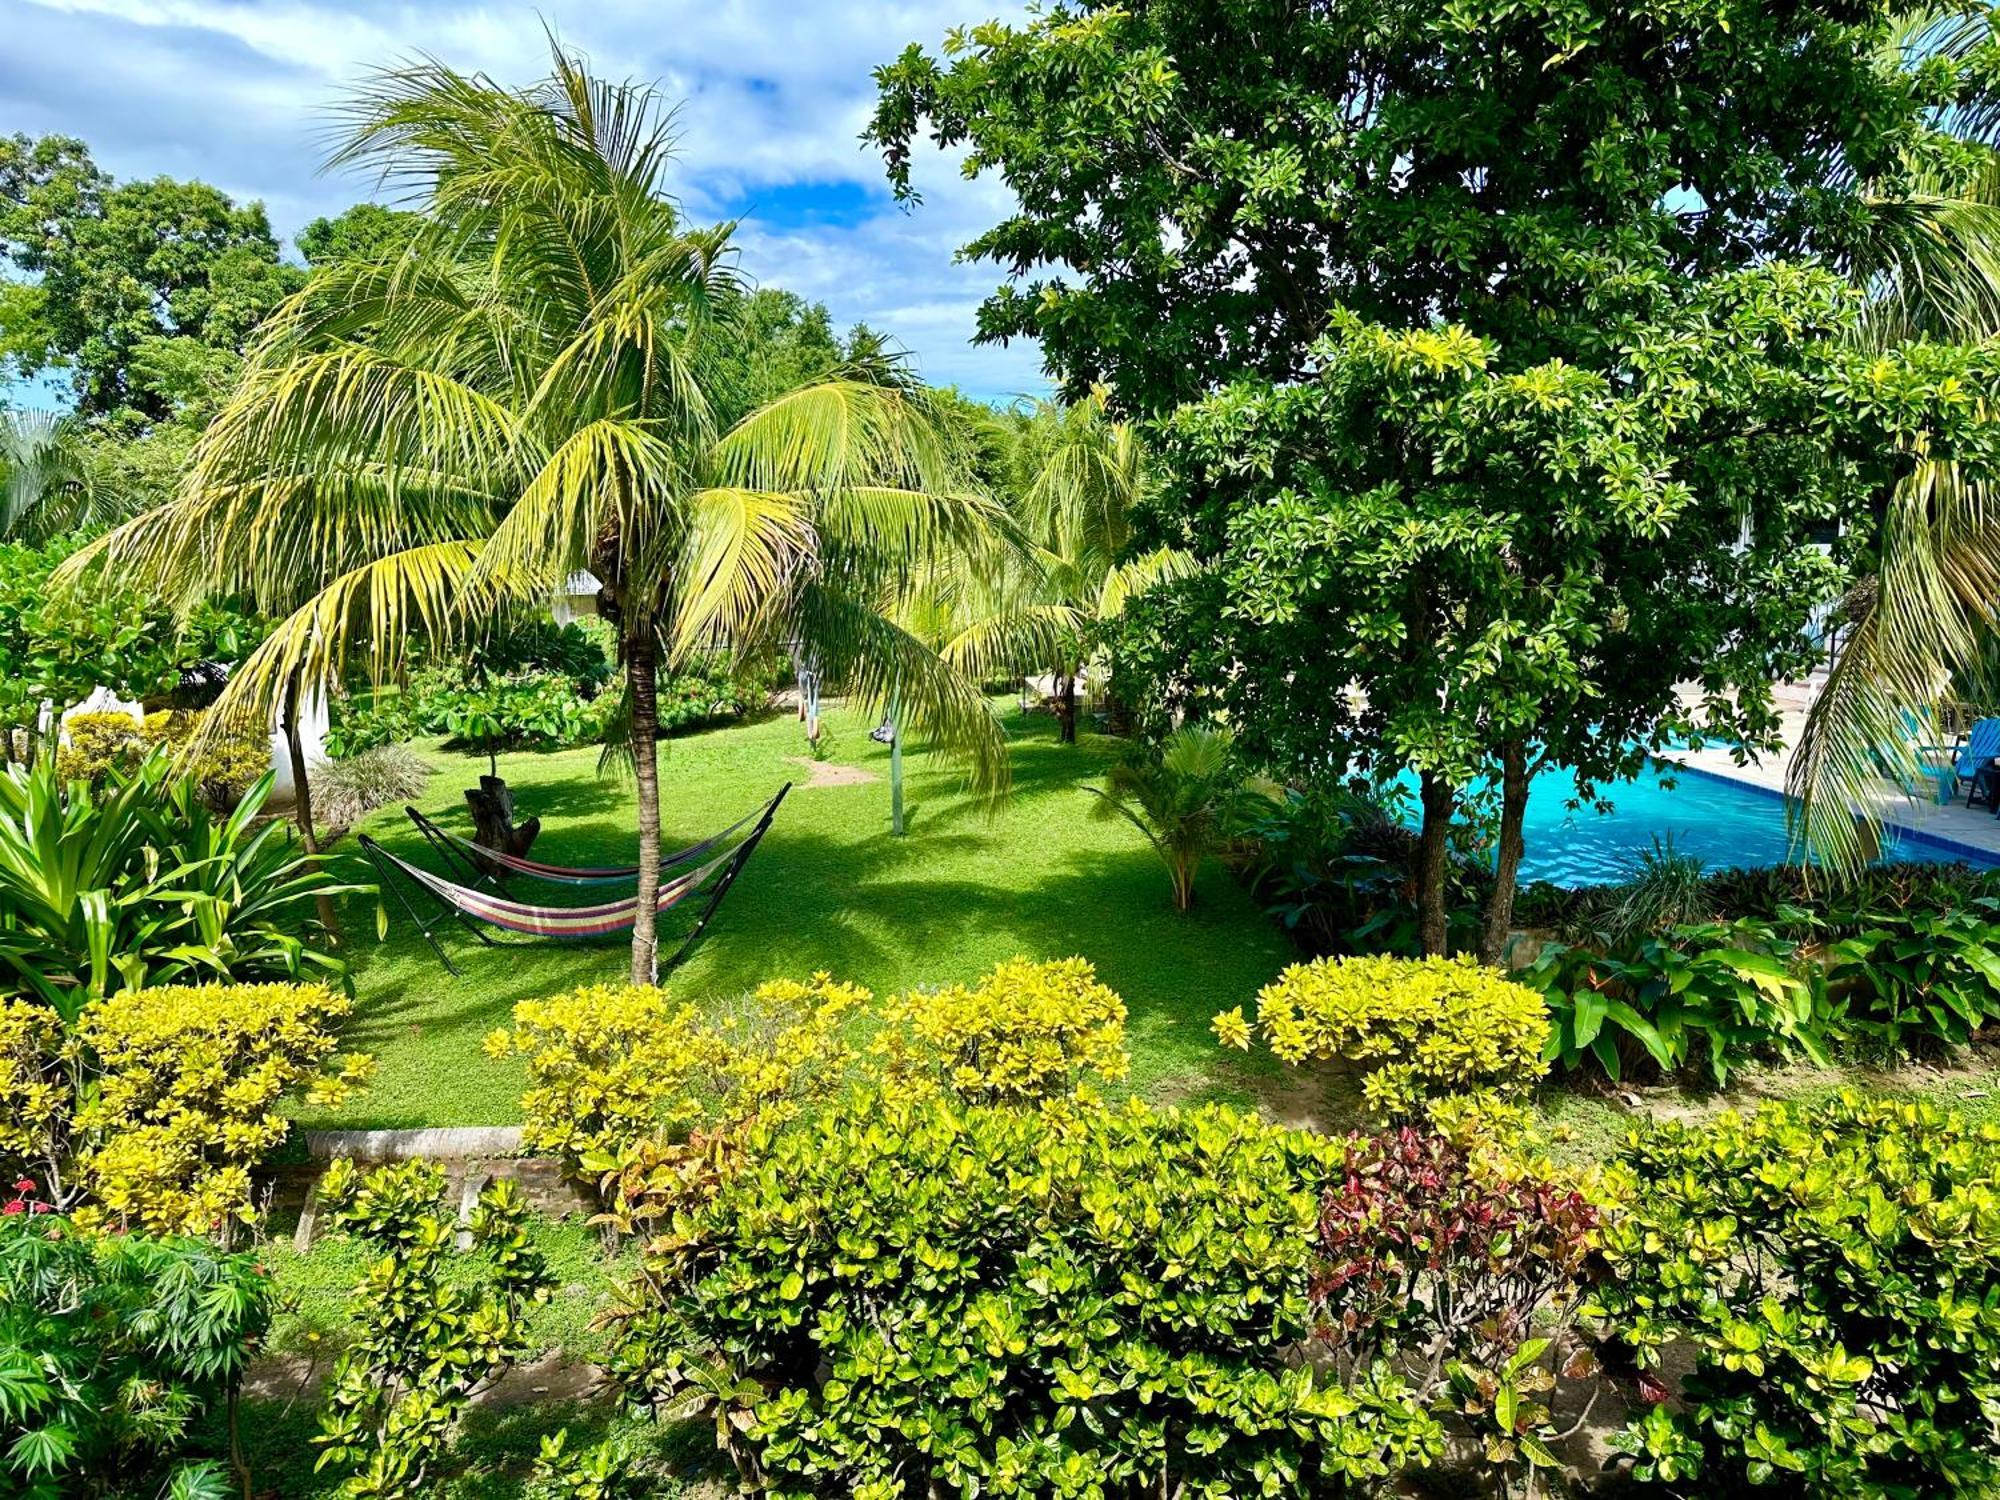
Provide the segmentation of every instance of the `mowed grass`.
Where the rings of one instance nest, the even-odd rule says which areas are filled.
[[[676,739],[663,746],[663,845],[671,851],[708,836],[765,800],[787,779],[796,786],[694,953],[668,984],[691,999],[733,997],[767,978],[825,970],[883,993],[971,979],[1006,957],[1085,956],[1128,1004],[1133,1087],[1155,1098],[1245,1097],[1274,1067],[1266,1055],[1223,1055],[1207,1026],[1215,1011],[1248,1001],[1291,958],[1289,944],[1218,864],[1204,870],[1194,912],[1172,910],[1164,870],[1135,828],[1095,816],[1083,785],[1099,778],[1121,742],[1087,735],[1077,747],[1057,744],[1051,719],[1009,715],[1013,790],[996,804],[968,791],[949,762],[906,753],[906,836],[891,837],[888,755],[854,713],[833,711],[831,763],[875,776],[865,784],[814,786],[801,725],[789,714]],[[485,1057],[481,1037],[509,1021],[516,1002],[627,975],[624,943],[575,948],[525,941],[488,949],[455,923],[438,929],[464,976],[447,975],[393,898],[387,898],[388,938],[377,944],[373,901],[352,899],[345,909],[359,1002],[347,1043],[378,1058],[373,1085],[337,1111],[302,1113],[303,1125],[388,1127],[510,1123],[519,1120],[520,1062]],[[570,865],[628,863],[637,844],[630,779],[598,774],[596,750],[501,756],[519,815],[543,818],[536,858]],[[463,792],[485,768],[484,757],[422,747],[437,768],[421,804],[427,814],[469,835]],[[440,868],[398,807],[375,812],[359,828],[414,863]],[[623,889],[553,887],[520,881],[517,896],[550,904],[580,904]],[[685,906],[664,917],[662,952],[671,951],[693,915]],[[337,846],[349,874],[372,879],[351,838]]]

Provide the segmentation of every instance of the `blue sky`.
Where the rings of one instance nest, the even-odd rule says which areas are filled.
[[[546,71],[545,21],[604,73],[655,80],[681,101],[682,175],[675,192],[697,216],[742,218],[743,265],[756,279],[826,302],[839,325],[863,319],[901,341],[926,377],[994,400],[1046,390],[1036,348],[974,349],[974,308],[996,279],[994,268],[954,265],[955,248],[1010,207],[999,184],[962,182],[955,162],[936,155],[918,165],[925,204],[908,214],[891,202],[877,158],[857,142],[874,100],[869,71],[915,40],[934,47],[949,27],[994,15],[993,0],[613,0],[533,6],[417,0],[0,0],[0,132],[78,134],[114,175],[202,177],[238,197],[262,199],[282,237],[314,218],[375,194],[366,181],[319,174],[328,107],[360,72],[417,51],[516,84]]]

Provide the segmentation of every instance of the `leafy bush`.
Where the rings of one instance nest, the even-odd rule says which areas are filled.
[[[1749,1119],[1729,1113],[1704,1126],[1658,1123],[1635,1134],[1619,1160],[1625,1208],[1604,1227],[1603,1248],[1613,1270],[1599,1291],[1601,1310],[1646,1370],[1692,1358],[1676,1406],[1656,1405],[1623,1436],[1639,1477],[1674,1495],[1706,1496],[1783,1483],[1814,1496],[1867,1497],[1994,1493],[2000,1475],[2000,1129],[1974,1126],[1935,1106],[1844,1095],[1821,1105],[1770,1105]]]
[[[172,779],[162,758],[154,754],[128,778],[115,777],[101,790],[63,782],[50,760],[0,773],[0,992],[30,995],[72,1022],[90,1000],[124,988],[202,978],[248,980],[328,975],[346,983],[346,966],[325,948],[310,914],[317,896],[348,891],[301,854],[282,824],[258,820],[272,783],[268,773],[249,789],[233,812],[219,817],[204,805],[193,782]]]
[[[1481,1093],[1504,1098],[1527,1092],[1547,1070],[1543,1055],[1551,1032],[1542,996],[1465,957],[1414,959],[1378,956],[1322,959],[1290,967],[1259,993],[1254,1028],[1238,1007],[1215,1018],[1215,1029],[1224,1044],[1247,1048],[1254,1033],[1261,1033],[1275,1055],[1289,1063],[1341,1057],[1364,1068],[1363,1095],[1372,1109],[1391,1120],[1418,1115],[1436,1098]]]
[[[1518,979],[1543,993],[1553,1024],[1547,1055],[1570,1070],[1593,1063],[1616,1081],[1643,1057],[1667,1073],[1700,1063],[1719,1087],[1743,1064],[1761,1055],[1807,1054],[1825,1060],[1828,1023],[1821,990],[1802,972],[1797,948],[1767,924],[1746,920],[1672,929],[1663,934],[1640,937],[1611,953],[1548,944]]]
[[[1601,1212],[1579,1187],[1543,1163],[1405,1126],[1386,1135],[1349,1137],[1342,1171],[1322,1200],[1318,1229],[1321,1256],[1315,1292],[1325,1303],[1324,1334],[1344,1370],[1389,1361],[1412,1382],[1417,1397],[1466,1429],[1487,1465],[1556,1468],[1553,1393],[1562,1377],[1583,1381],[1595,1374],[1595,1360],[1573,1332],[1585,1298]]]
[[[496,1030],[485,1039],[489,1055],[526,1057],[530,1084],[522,1099],[524,1147],[556,1154],[578,1175],[597,1181],[608,1204],[624,1222],[670,1214],[686,1192],[708,1185],[751,1122],[788,1120],[806,1098],[838,1089],[852,1054],[842,1034],[846,1018],[871,999],[867,991],[819,973],[806,983],[770,981],[733,1007],[699,1009],[654,986],[596,985],[515,1006],[515,1028]]]
[[[147,715],[144,731],[149,744],[163,746],[176,756],[175,769],[198,783],[203,802],[218,810],[232,809],[271,768],[271,742],[268,733],[254,721],[241,719],[218,727],[208,723],[205,714],[175,710]],[[181,757],[191,743],[199,745],[190,764]]]
[[[1441,1448],[1438,1425],[1382,1367],[1337,1385],[1298,1356],[1314,1327],[1312,1233],[1320,1183],[1338,1164],[1339,1147],[1220,1108],[1182,1113],[1088,1105],[1045,1111],[964,1107],[947,1096],[863,1097],[779,1135],[761,1131],[757,1160],[651,1247],[613,1358],[613,1372],[642,1404],[706,1406],[747,1478],[783,1494],[847,1494],[874,1500],[914,1493],[1303,1495],[1337,1493],[1427,1463]]]
[[[1392,952],[1415,957],[1421,950],[1416,894],[1418,845],[1417,835],[1386,802],[1337,788],[1302,791],[1288,788],[1274,798],[1246,798],[1234,828],[1240,872],[1254,898],[1309,955]],[[1447,871],[1448,916],[1453,933],[1471,939],[1479,925],[1479,908],[1492,881],[1491,868],[1466,848],[1452,848]]]
[[[132,772],[145,757],[150,744],[138,720],[123,712],[90,712],[73,715],[62,728],[65,741],[57,751],[58,774],[64,781],[81,780],[100,787],[114,772]]]
[[[223,1496],[247,1486],[226,1486],[220,1466],[187,1459],[182,1451],[192,1425],[208,1410],[225,1405],[230,1412],[252,1349],[271,1319],[270,1287],[249,1256],[226,1254],[199,1240],[80,1236],[57,1217],[19,1214],[0,1217],[0,1468],[21,1500],[66,1500],[95,1495]]]
[[[463,1227],[482,1263],[477,1274],[451,1273],[458,1216],[445,1202],[445,1174],[433,1163],[415,1160],[383,1166],[363,1176],[342,1158],[322,1178],[319,1193],[335,1226],[362,1239],[378,1254],[352,1296],[356,1338],[338,1357],[324,1392],[320,1421],[320,1465],[350,1470],[340,1492],[357,1500],[409,1500],[432,1493],[426,1482],[450,1447],[459,1419],[475,1395],[530,1350],[521,1319],[526,1305],[546,1300],[550,1289],[544,1263],[525,1232],[526,1207],[516,1184],[503,1178],[486,1186]]]
[[[38,1176],[80,1227],[140,1229],[155,1233],[212,1234],[255,1219],[249,1169],[285,1138],[290,1124],[279,1111],[287,1098],[303,1092],[316,1103],[337,1103],[367,1075],[366,1058],[335,1059],[336,1031],[352,1010],[349,999],[322,985],[269,984],[128,990],[88,1007],[72,1031],[49,1009],[23,1001],[0,1002],[0,1164]]]
[[[173,772],[194,778],[205,804],[216,809],[231,809],[271,767],[269,736],[250,723],[230,725],[203,740],[204,716],[194,711],[165,710],[147,715],[142,726],[123,713],[81,713],[68,720],[57,759],[58,774],[65,780],[82,780],[100,789],[113,777],[131,777],[155,747],[164,749],[173,760]],[[199,751],[190,757],[188,747],[199,740]]]
[[[312,768],[311,781],[316,811],[330,828],[348,827],[377,807],[410,801],[421,795],[431,773],[430,765],[402,743],[382,743],[357,751],[346,758],[327,761]]]
[[[1902,1051],[1918,1041],[1957,1048],[2000,1017],[2000,897],[1981,895],[1954,907],[1852,911],[1820,919],[1829,927],[1844,917],[1867,924],[1828,945],[1824,959],[1828,994],[1838,1009],[1837,1023],[1844,1031],[1890,1051]]]
[[[323,743],[326,752],[334,764],[384,745],[400,744],[427,732],[412,700],[404,693],[381,693],[360,701],[346,697],[335,697]]]
[[[1072,1094],[1087,1073],[1114,1082],[1128,1069],[1124,1041],[1125,1006],[1119,995],[1097,981],[1093,966],[1081,957],[1038,963],[1019,958],[999,964],[976,984],[908,993],[884,1008],[885,1026],[876,1047],[894,1075],[931,1080],[972,1104],[1033,1102]]]

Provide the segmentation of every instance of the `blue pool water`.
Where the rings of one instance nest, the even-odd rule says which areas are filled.
[[[1607,884],[1628,878],[1640,856],[1669,837],[1676,851],[1697,856],[1711,869],[1775,865],[1790,857],[1784,802],[1777,794],[1697,772],[1678,770],[1668,786],[1656,766],[1631,783],[1607,789],[1612,810],[1569,809],[1575,790],[1571,773],[1557,768],[1542,773],[1533,781],[1524,827],[1523,881],[1544,880],[1568,886]],[[1993,863],[1965,849],[1918,835],[1904,835],[1885,842],[1883,858],[1939,862],[1958,860]]]

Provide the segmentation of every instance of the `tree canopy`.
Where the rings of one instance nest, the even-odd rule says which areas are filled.
[[[1427,947],[1442,946],[1444,830],[1484,781],[1500,787],[1500,876],[1486,927],[1488,956],[1505,936],[1529,772],[1542,760],[1576,767],[1582,786],[1632,773],[1664,734],[1702,726],[1759,750],[1774,745],[1770,681],[1811,661],[1810,614],[1843,580],[1814,542],[1843,524],[1842,561],[1871,546],[1889,495],[1938,446],[1986,463],[1992,371],[1983,356],[1926,344],[1854,360],[1859,296],[1823,267],[1904,281],[1979,270],[1978,252],[1932,204],[1938,187],[1991,166],[1958,124],[1992,112],[1995,45],[1968,4],[1915,31],[1887,0],[1573,0],[1525,9],[1507,0],[1301,8],[1278,0],[1171,0],[1143,7],[1069,6],[951,34],[940,59],[914,47],[880,72],[872,130],[899,194],[914,196],[912,145],[925,132],[1013,190],[1017,208],[964,247],[1008,277],[981,308],[982,338],[1034,336],[1069,393],[1108,381],[1116,407],[1160,425],[1171,483],[1139,540],[1188,547],[1205,571],[1146,601],[1132,621],[1162,680],[1227,707],[1245,739],[1303,778],[1416,767],[1423,783]]]
[[[0,262],[16,274],[0,301],[0,351],[26,376],[51,368],[69,370],[79,412],[90,417],[130,412],[149,420],[167,416],[196,390],[211,388],[233,370],[234,358],[266,314],[303,282],[303,272],[280,261],[278,245],[261,204],[238,205],[211,184],[162,177],[118,183],[96,166],[82,141],[57,135],[35,139],[19,135],[0,141]]]

